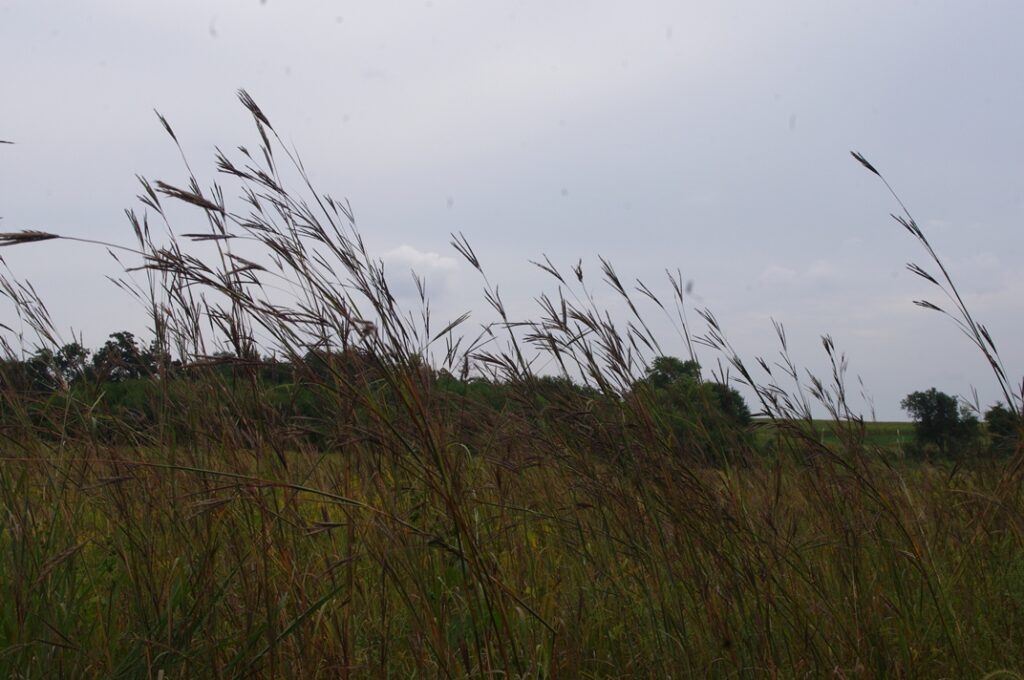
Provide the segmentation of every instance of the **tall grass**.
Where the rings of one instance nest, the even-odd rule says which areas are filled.
[[[864,443],[864,423],[848,405],[844,356],[823,339],[834,370],[828,380],[802,377],[780,325],[781,361],[758,360],[763,380],[733,351],[715,315],[701,309],[707,332],[691,334],[682,282],[673,277],[674,298],[662,301],[646,284],[626,285],[606,261],[600,276],[622,299],[631,316],[620,322],[600,307],[581,266],[565,272],[544,260],[558,291],[540,296],[536,320],[513,319],[471,245],[459,234],[452,244],[480,274],[497,322],[470,331],[466,317],[436,324],[421,285],[421,310],[401,309],[381,263],[366,250],[349,204],[315,192],[297,153],[283,145],[263,110],[243,91],[259,137],[258,150],[217,155],[217,169],[241,203],[230,208],[220,183],[204,189],[188,165],[184,184],[141,181],[144,213],[128,212],[136,243],[119,251],[129,273],[117,282],[149,309],[156,344],[182,361],[179,372],[164,366],[150,381],[147,424],[105,406],[105,383],[83,376],[74,387],[38,395],[0,385],[4,444],[0,477],[0,674],[8,677],[796,677],[949,677],[1024,670],[1024,520],[1018,464],[987,462],[951,469],[896,460]],[[740,432],[722,432],[695,419],[684,435],[668,424],[672,416],[638,381],[661,348],[639,310],[645,300],[675,318],[688,347],[710,344],[751,388],[780,433],[769,456]],[[55,327],[34,288],[7,275],[1,288],[38,344],[60,345]],[[449,377],[489,376],[508,385],[512,397],[498,406],[444,388]],[[960,306],[961,322],[1006,378],[988,332]],[[262,369],[269,350],[293,371],[287,384],[268,382]],[[277,406],[301,391],[316,395],[316,418]],[[834,437],[824,441],[810,421],[812,401],[830,412]],[[205,218],[207,229],[175,235],[175,215]],[[4,245],[63,238],[42,231],[0,236]],[[590,389],[537,376],[539,360]]]

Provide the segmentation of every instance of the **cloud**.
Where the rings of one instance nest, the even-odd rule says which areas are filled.
[[[455,277],[459,270],[459,263],[455,258],[443,256],[435,252],[419,250],[409,244],[403,244],[382,254],[381,258],[384,263],[388,281],[393,293],[400,298],[418,298],[418,292],[412,273],[423,279],[427,286],[428,295],[433,301],[455,288]]]
[[[453,258],[442,256],[437,253],[428,251],[421,251],[408,244],[403,244],[382,254],[382,259],[386,265],[393,267],[400,266],[411,269],[424,276],[435,272],[453,272],[458,270],[458,261]]]
[[[793,269],[776,265],[770,265],[761,275],[761,280],[766,283],[780,284],[781,283],[790,283],[795,281],[799,278],[799,274]]]
[[[829,280],[833,280],[837,278],[839,271],[838,267],[833,262],[826,260],[817,260],[810,265],[805,273],[803,278],[809,281],[818,282]]]
[[[839,268],[835,263],[828,260],[821,259],[813,262],[803,271],[779,265],[770,265],[761,273],[760,280],[765,283],[786,285],[803,284],[819,285],[833,282],[839,277]]]

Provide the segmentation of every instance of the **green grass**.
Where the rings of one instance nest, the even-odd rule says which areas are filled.
[[[865,445],[883,448],[899,448],[914,440],[914,427],[912,422],[866,422]]]
[[[895,453],[901,452],[914,441],[914,424],[910,422],[892,421],[888,422],[876,421],[865,421],[864,428],[863,446],[868,448],[884,450]],[[835,431],[833,420],[812,420],[811,428],[817,435],[817,439],[831,447],[839,446],[842,442],[843,436]],[[775,429],[768,420],[759,420],[760,428],[758,432],[758,441],[763,442],[769,441],[774,435]]]
[[[651,479],[635,479],[575,456],[507,472],[509,461],[452,450],[448,483],[438,488],[394,462],[359,454],[289,455],[281,462],[231,450],[118,451],[116,463],[93,452],[38,448],[3,462],[0,495],[8,523],[0,543],[1,640],[0,670],[8,677],[96,677],[195,677],[479,676],[499,669],[516,677],[814,675],[827,670],[880,677],[969,675],[1024,666],[1024,558],[1020,502],[994,504],[999,470],[982,467],[954,475],[921,463],[900,473],[877,463],[858,470],[871,479],[871,493],[854,474],[826,463],[761,465],[735,470],[704,470],[688,481],[682,469],[665,463]]]

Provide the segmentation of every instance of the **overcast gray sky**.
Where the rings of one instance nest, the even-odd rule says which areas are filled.
[[[565,268],[579,258],[596,274],[598,253],[612,259],[623,279],[639,277],[665,291],[663,270],[677,268],[693,283],[697,304],[711,307],[742,354],[775,354],[771,317],[785,323],[797,360],[817,370],[823,365],[819,336],[830,332],[874,397],[879,418],[903,418],[897,403],[906,392],[933,386],[958,395],[977,388],[985,404],[996,400],[997,389],[981,358],[947,320],[910,304],[935,292],[902,267],[924,255],[888,214],[897,208],[880,183],[848,156],[860,149],[893,183],[956,276],[977,316],[990,327],[1013,376],[1024,372],[1024,202],[1024,46],[1024,4],[1017,2],[846,2],[468,1],[177,0],[173,2],[4,0],[0,5],[0,137],[17,143],[0,147],[0,230],[31,228],[116,241],[131,241],[123,209],[135,205],[136,175],[182,181],[181,161],[151,112],[155,107],[170,119],[201,179],[214,180],[213,148],[254,144],[254,133],[234,91],[246,87],[285,138],[296,145],[319,189],[351,200],[367,242],[398,271],[413,266],[429,277],[436,311],[444,316],[475,308],[478,322],[488,319],[476,279],[448,245],[448,232],[463,231],[519,316],[532,314],[534,295],[552,286],[527,262],[544,254]],[[4,249],[11,270],[37,285],[62,330],[74,328],[94,348],[114,329],[145,329],[145,314],[103,277],[118,271],[105,252],[57,242]],[[657,324],[668,350],[684,353],[667,322]]]

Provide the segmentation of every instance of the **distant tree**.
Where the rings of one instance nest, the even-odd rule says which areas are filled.
[[[49,391],[65,387],[82,377],[86,370],[88,363],[89,351],[77,342],[66,344],[55,351],[45,347],[39,349],[24,363],[24,371],[32,388],[38,390]]]
[[[143,362],[148,370],[153,373],[158,373],[161,371],[170,371],[180,367],[180,361],[173,360],[165,345],[161,343],[158,339],[154,338],[143,354]]]
[[[140,346],[133,334],[127,331],[122,331],[111,334],[105,344],[93,355],[92,362],[94,367],[101,376],[112,382],[119,382],[130,379],[152,375],[156,368],[155,359],[149,351]]]
[[[714,382],[707,382],[702,387],[706,393],[713,397],[723,415],[734,424],[743,427],[750,425],[753,419],[750,410],[742,396],[737,390],[725,384]]]
[[[37,350],[25,363],[28,376],[32,389],[37,390],[51,391],[59,387],[60,383],[57,372],[54,352],[45,346]]]
[[[355,380],[360,376],[365,377],[372,372],[372,363],[370,355],[358,349],[352,347],[340,350],[324,349],[313,349],[308,351],[301,360],[300,366],[313,373],[326,382],[332,382],[336,380],[350,381]]]
[[[696,382],[700,382],[700,365],[695,361],[691,360],[683,361],[675,357],[667,356],[659,356],[653,360],[646,373],[646,380],[656,388],[664,389],[680,380]]]
[[[995,453],[1013,453],[1020,438],[1024,422],[1021,415],[1009,409],[1001,403],[998,403],[984,413],[984,419],[991,443],[991,450]]]
[[[645,380],[657,390],[675,390],[678,402],[700,400],[715,408],[736,424],[747,425],[752,421],[751,414],[742,396],[738,391],[726,384],[715,382],[701,382],[701,366],[694,360],[683,360],[669,356],[660,356],[653,360],[646,373]]]
[[[33,381],[28,362],[11,358],[5,359],[0,357],[0,394],[5,390],[11,390],[14,394],[28,392],[32,387]]]
[[[89,350],[76,342],[65,345],[58,350],[54,357],[55,367],[67,385],[84,374],[88,365],[89,355]]]
[[[260,360],[259,372],[260,380],[265,384],[272,384],[277,385],[290,383],[294,381],[296,374],[295,368],[292,364],[273,355],[269,355]]]
[[[949,455],[954,449],[968,446],[977,439],[979,432],[979,424],[977,419],[966,406],[960,404],[956,398],[932,388],[925,391],[917,391],[910,394],[901,401],[901,407],[909,413],[915,424],[915,437],[918,444],[922,446],[935,445],[943,455]]]
[[[700,365],[694,360],[684,361],[675,357],[661,356],[652,361],[643,380],[636,385],[637,390],[645,386],[665,423],[671,429],[681,450],[702,453],[707,460],[719,461],[742,452],[748,442],[751,414],[742,396],[729,385],[713,382],[702,382]]]

